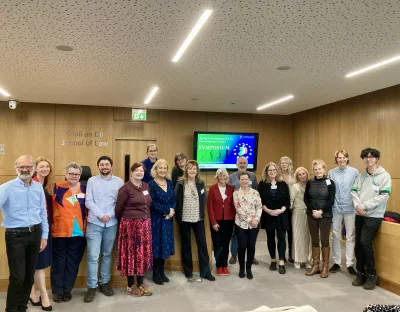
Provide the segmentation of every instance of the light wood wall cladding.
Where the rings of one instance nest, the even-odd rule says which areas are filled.
[[[56,105],[55,126],[55,139],[54,143],[55,159],[55,175],[64,175],[64,168],[67,163],[71,161],[75,161],[81,164],[90,166],[92,170],[96,168],[96,163],[99,156],[106,155],[112,155],[113,135],[113,108],[107,107],[75,106],[65,105]]]
[[[350,164],[360,170],[364,170],[364,163],[360,156],[361,150],[367,147],[377,148],[381,153],[380,164],[391,174],[393,187],[388,206],[389,210],[400,212],[400,166],[398,159],[400,146],[396,140],[400,129],[400,84],[393,87],[377,91],[292,115],[293,119],[294,141],[294,160],[295,166],[303,166],[310,170],[312,159],[319,158],[325,160],[328,170],[334,168],[334,153],[337,149],[344,148],[350,153]]]
[[[48,158],[52,161],[54,160],[54,134],[55,112],[54,105],[31,103],[20,103],[17,109],[13,110],[9,109],[7,102],[0,102],[0,144],[4,144],[4,151],[0,152],[0,176],[11,175],[15,175],[14,161],[21,155],[30,154],[35,158],[39,156],[44,156]]]

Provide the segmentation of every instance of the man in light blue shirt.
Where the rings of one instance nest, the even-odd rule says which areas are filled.
[[[15,167],[18,177],[0,186],[0,206],[3,216],[3,220],[2,227],[6,228],[5,233],[6,250],[10,275],[7,295],[6,308],[6,312],[21,312],[27,310],[27,305],[32,286],[34,282],[34,275],[39,252],[46,248],[49,229],[47,218],[46,202],[43,188],[41,184],[32,180],[32,177],[35,170],[34,162],[32,156],[25,155],[18,158],[15,162]]]
[[[122,179],[113,175],[112,170],[113,160],[107,156],[101,156],[97,162],[99,174],[89,179],[86,192],[86,206],[89,211],[86,231],[87,249],[87,272],[88,276],[87,283],[88,290],[84,297],[84,302],[93,302],[98,287],[101,292],[107,296],[113,296],[114,292],[110,284],[110,270],[112,259],[112,251],[118,227],[118,222],[115,216],[115,208],[118,192],[124,183]],[[100,272],[100,280],[98,285],[98,261],[101,250],[102,258]]]
[[[332,210],[333,214],[332,223],[332,252],[334,263],[330,270],[331,273],[335,273],[340,270],[341,264],[341,246],[340,242],[342,223],[344,221],[346,232],[346,266],[349,273],[355,276],[356,272],[354,269],[355,258],[354,254],[355,242],[355,212],[351,192],[352,187],[359,174],[358,170],[349,166],[349,153],[345,150],[342,149],[335,152],[335,161],[338,166],[334,169],[330,170],[328,174],[329,178],[334,181],[336,188],[335,200]]]

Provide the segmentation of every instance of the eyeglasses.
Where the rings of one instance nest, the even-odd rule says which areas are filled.
[[[151,150],[147,151],[151,153],[152,152],[157,152],[157,150]]]
[[[268,172],[276,172],[278,170],[274,169],[268,169]]]
[[[186,158],[178,158],[177,161],[181,161],[185,159]]]
[[[364,159],[373,159],[377,157],[371,156],[365,156]]]
[[[78,173],[67,173],[68,176],[73,177],[78,177],[82,174]]]
[[[32,165],[30,166],[16,166],[17,169],[21,170],[28,169],[26,170],[31,170],[35,167]]]

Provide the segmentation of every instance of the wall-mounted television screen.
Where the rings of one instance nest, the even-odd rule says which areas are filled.
[[[219,168],[225,168],[228,170],[236,170],[237,159],[242,156],[248,159],[248,170],[255,170],[257,165],[258,133],[204,132],[194,132],[194,158],[199,164],[200,170],[216,170]]]

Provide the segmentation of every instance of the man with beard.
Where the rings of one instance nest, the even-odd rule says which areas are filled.
[[[42,185],[31,179],[35,170],[33,157],[28,155],[24,155],[15,160],[15,166],[18,177],[0,186],[0,205],[3,216],[3,221],[2,225],[5,229],[6,250],[10,274],[5,312],[22,312],[27,311],[27,305],[32,286],[34,282],[34,275],[39,252],[46,248],[49,229],[47,218],[46,201]]]
[[[89,211],[86,231],[87,249],[87,272],[88,276],[87,283],[88,290],[84,297],[84,302],[93,302],[98,286],[100,292],[107,296],[114,296],[114,291],[109,283],[112,252],[118,226],[118,222],[115,216],[115,208],[118,191],[124,184],[122,179],[113,175],[112,170],[113,160],[107,156],[101,156],[97,162],[99,174],[89,179],[87,184],[86,199],[86,206]],[[99,285],[98,282],[98,262],[100,251],[102,255]]]

